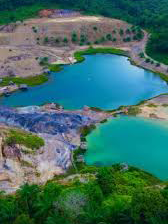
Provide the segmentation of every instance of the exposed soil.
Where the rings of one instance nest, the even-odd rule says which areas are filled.
[[[145,103],[139,106],[141,110],[141,112],[138,116],[142,117],[151,118],[157,119],[168,120],[168,95],[164,94],[166,95],[161,95],[145,102]]]
[[[79,49],[88,48],[88,46],[79,46],[79,43],[72,42],[72,34],[76,32],[78,38],[82,38],[82,34],[87,40],[88,44],[91,43],[96,47],[96,41],[101,39],[101,44],[97,45],[120,48],[125,48],[132,50],[137,49],[137,46],[143,46],[143,44],[146,40],[138,42],[137,41],[131,42],[123,42],[124,38],[128,37],[125,31],[123,35],[119,34],[120,29],[126,30],[131,28],[132,25],[122,21],[114,19],[110,19],[102,17],[86,16],[78,16],[80,17],[60,18],[39,18],[27,20],[23,23],[15,24],[16,25],[11,24],[11,30],[9,25],[0,30],[0,77],[9,76],[17,76],[24,77],[37,75],[43,73],[43,68],[39,64],[40,58],[47,57],[50,63],[54,62],[66,64],[75,61],[71,59],[73,51]],[[104,40],[107,34],[111,34],[116,41]],[[128,35],[132,38],[134,34],[133,33]],[[63,41],[66,36],[68,42]],[[56,39],[60,39],[57,44]],[[46,37],[50,40],[45,41]]]

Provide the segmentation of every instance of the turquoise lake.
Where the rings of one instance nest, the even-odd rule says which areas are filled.
[[[87,136],[88,148],[87,152],[85,156],[86,163],[90,165],[96,164],[103,165],[111,165],[117,163],[125,163],[145,170],[164,180],[168,180],[168,172],[167,174],[168,166],[168,149],[167,145],[168,133],[168,122],[156,120],[144,119],[140,118],[123,116],[123,117],[111,119],[107,123],[99,125],[91,134]]]
[[[81,108],[85,105],[97,107],[104,109],[115,109],[122,105],[129,105],[136,104],[143,100],[159,95],[159,94],[168,92],[168,87],[167,83],[160,79],[160,77],[152,73],[138,67],[131,65],[127,57],[105,54],[99,54],[93,55],[86,56],[86,60],[82,63],[76,63],[78,64],[64,66],[64,70],[58,73],[51,74],[48,82],[40,86],[29,88],[31,89],[25,92],[18,91],[14,93],[9,97],[0,97],[0,104],[11,106],[19,106],[40,105],[44,103],[53,102],[59,103],[67,109],[77,109]]]

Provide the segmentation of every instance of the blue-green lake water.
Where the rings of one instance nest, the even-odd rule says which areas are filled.
[[[104,109],[115,109],[122,105],[131,105],[136,104],[143,100],[148,99],[163,93],[168,93],[168,86],[166,82],[160,79],[160,77],[150,72],[135,66],[131,65],[126,57],[114,55],[97,54],[97,55],[86,56],[86,60],[82,63],[78,63],[73,65],[64,66],[64,70],[58,73],[51,74],[48,82],[39,86],[30,88],[29,90],[24,92],[18,91],[14,93],[9,97],[0,97],[0,104],[11,106],[19,106],[40,105],[44,103],[51,102],[59,103],[67,109],[77,109],[81,108],[85,105],[97,107]],[[111,120],[105,124],[99,126],[92,134],[87,137],[88,143],[88,150],[86,156],[86,162],[89,164],[99,163],[103,165],[110,165],[116,163],[124,162],[146,170],[154,174],[159,177],[164,179],[168,178],[167,171],[168,165],[167,161],[168,155],[167,141],[168,137],[168,128],[161,123],[150,120],[144,120],[139,118],[123,117]]]
[[[129,105],[136,104],[141,101],[153,97],[162,93],[168,93],[168,87],[167,83],[160,79],[160,77],[152,73],[138,67],[131,65],[126,57],[106,54],[98,54],[96,55],[92,55],[86,56],[86,60],[82,63],[76,63],[78,64],[64,66],[64,70],[58,73],[52,74],[48,82],[39,86],[30,88],[30,90],[25,92],[18,91],[14,93],[9,97],[0,98],[0,104],[11,106],[19,106],[40,105],[49,102],[55,102],[61,104],[67,109],[77,109],[81,108],[85,105],[97,107],[104,109],[115,109],[122,105]]]
[[[164,180],[168,179],[168,149],[167,145],[168,133],[168,122],[156,120],[145,119],[133,117],[128,117],[124,116],[126,117],[115,118],[108,121],[107,123],[99,125],[91,134],[87,136],[88,148],[87,152],[85,156],[86,163],[90,165],[96,164],[103,165],[111,165],[117,163],[125,163],[145,170]]]

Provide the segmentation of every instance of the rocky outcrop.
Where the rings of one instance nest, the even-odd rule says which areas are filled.
[[[13,31],[16,29],[17,25],[13,23],[10,24],[6,25],[4,25],[0,26],[0,32],[9,33],[15,32]]]
[[[72,114],[63,112],[61,113],[55,113],[49,112],[51,113],[43,112],[37,112],[29,113],[21,112],[18,110],[6,107],[0,107],[0,122],[2,122],[8,125],[15,126],[37,133],[45,133],[53,135],[73,132],[80,128],[80,127],[88,124],[91,123],[91,119],[89,117],[80,115],[78,114]]]
[[[3,160],[2,149],[2,137],[0,137],[0,167],[1,165]]]
[[[1,106],[0,109],[0,124],[3,124],[0,133],[2,137],[0,137],[0,190],[4,190],[8,192],[13,192],[21,185],[26,182],[33,183],[43,183],[57,175],[65,172],[71,165],[71,152],[77,148],[80,144],[80,135],[79,130],[82,126],[86,126],[100,121],[108,116],[103,112],[98,113],[90,110],[73,112],[74,111],[64,111],[63,108],[57,105],[52,104],[41,107],[36,106],[23,108],[12,108]],[[16,144],[8,145],[4,142],[4,137],[1,133],[4,127],[7,129],[12,128],[16,128],[23,129],[29,132],[35,133],[45,140],[45,145],[39,149],[35,151],[24,146]]]

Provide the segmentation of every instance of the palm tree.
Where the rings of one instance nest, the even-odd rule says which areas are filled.
[[[48,183],[45,187],[43,192],[39,196],[37,202],[35,206],[36,208],[36,212],[35,216],[38,221],[38,223],[43,223],[43,221],[53,212],[54,208],[55,210],[54,203],[59,195],[61,191],[62,186],[55,184],[57,183]]]
[[[34,209],[38,196],[39,192],[40,194],[40,189],[38,185],[32,185],[26,184],[24,185],[16,192],[16,196],[18,200],[16,201],[18,201],[18,205],[21,209],[24,212],[28,214],[29,214],[30,218],[34,213]]]

